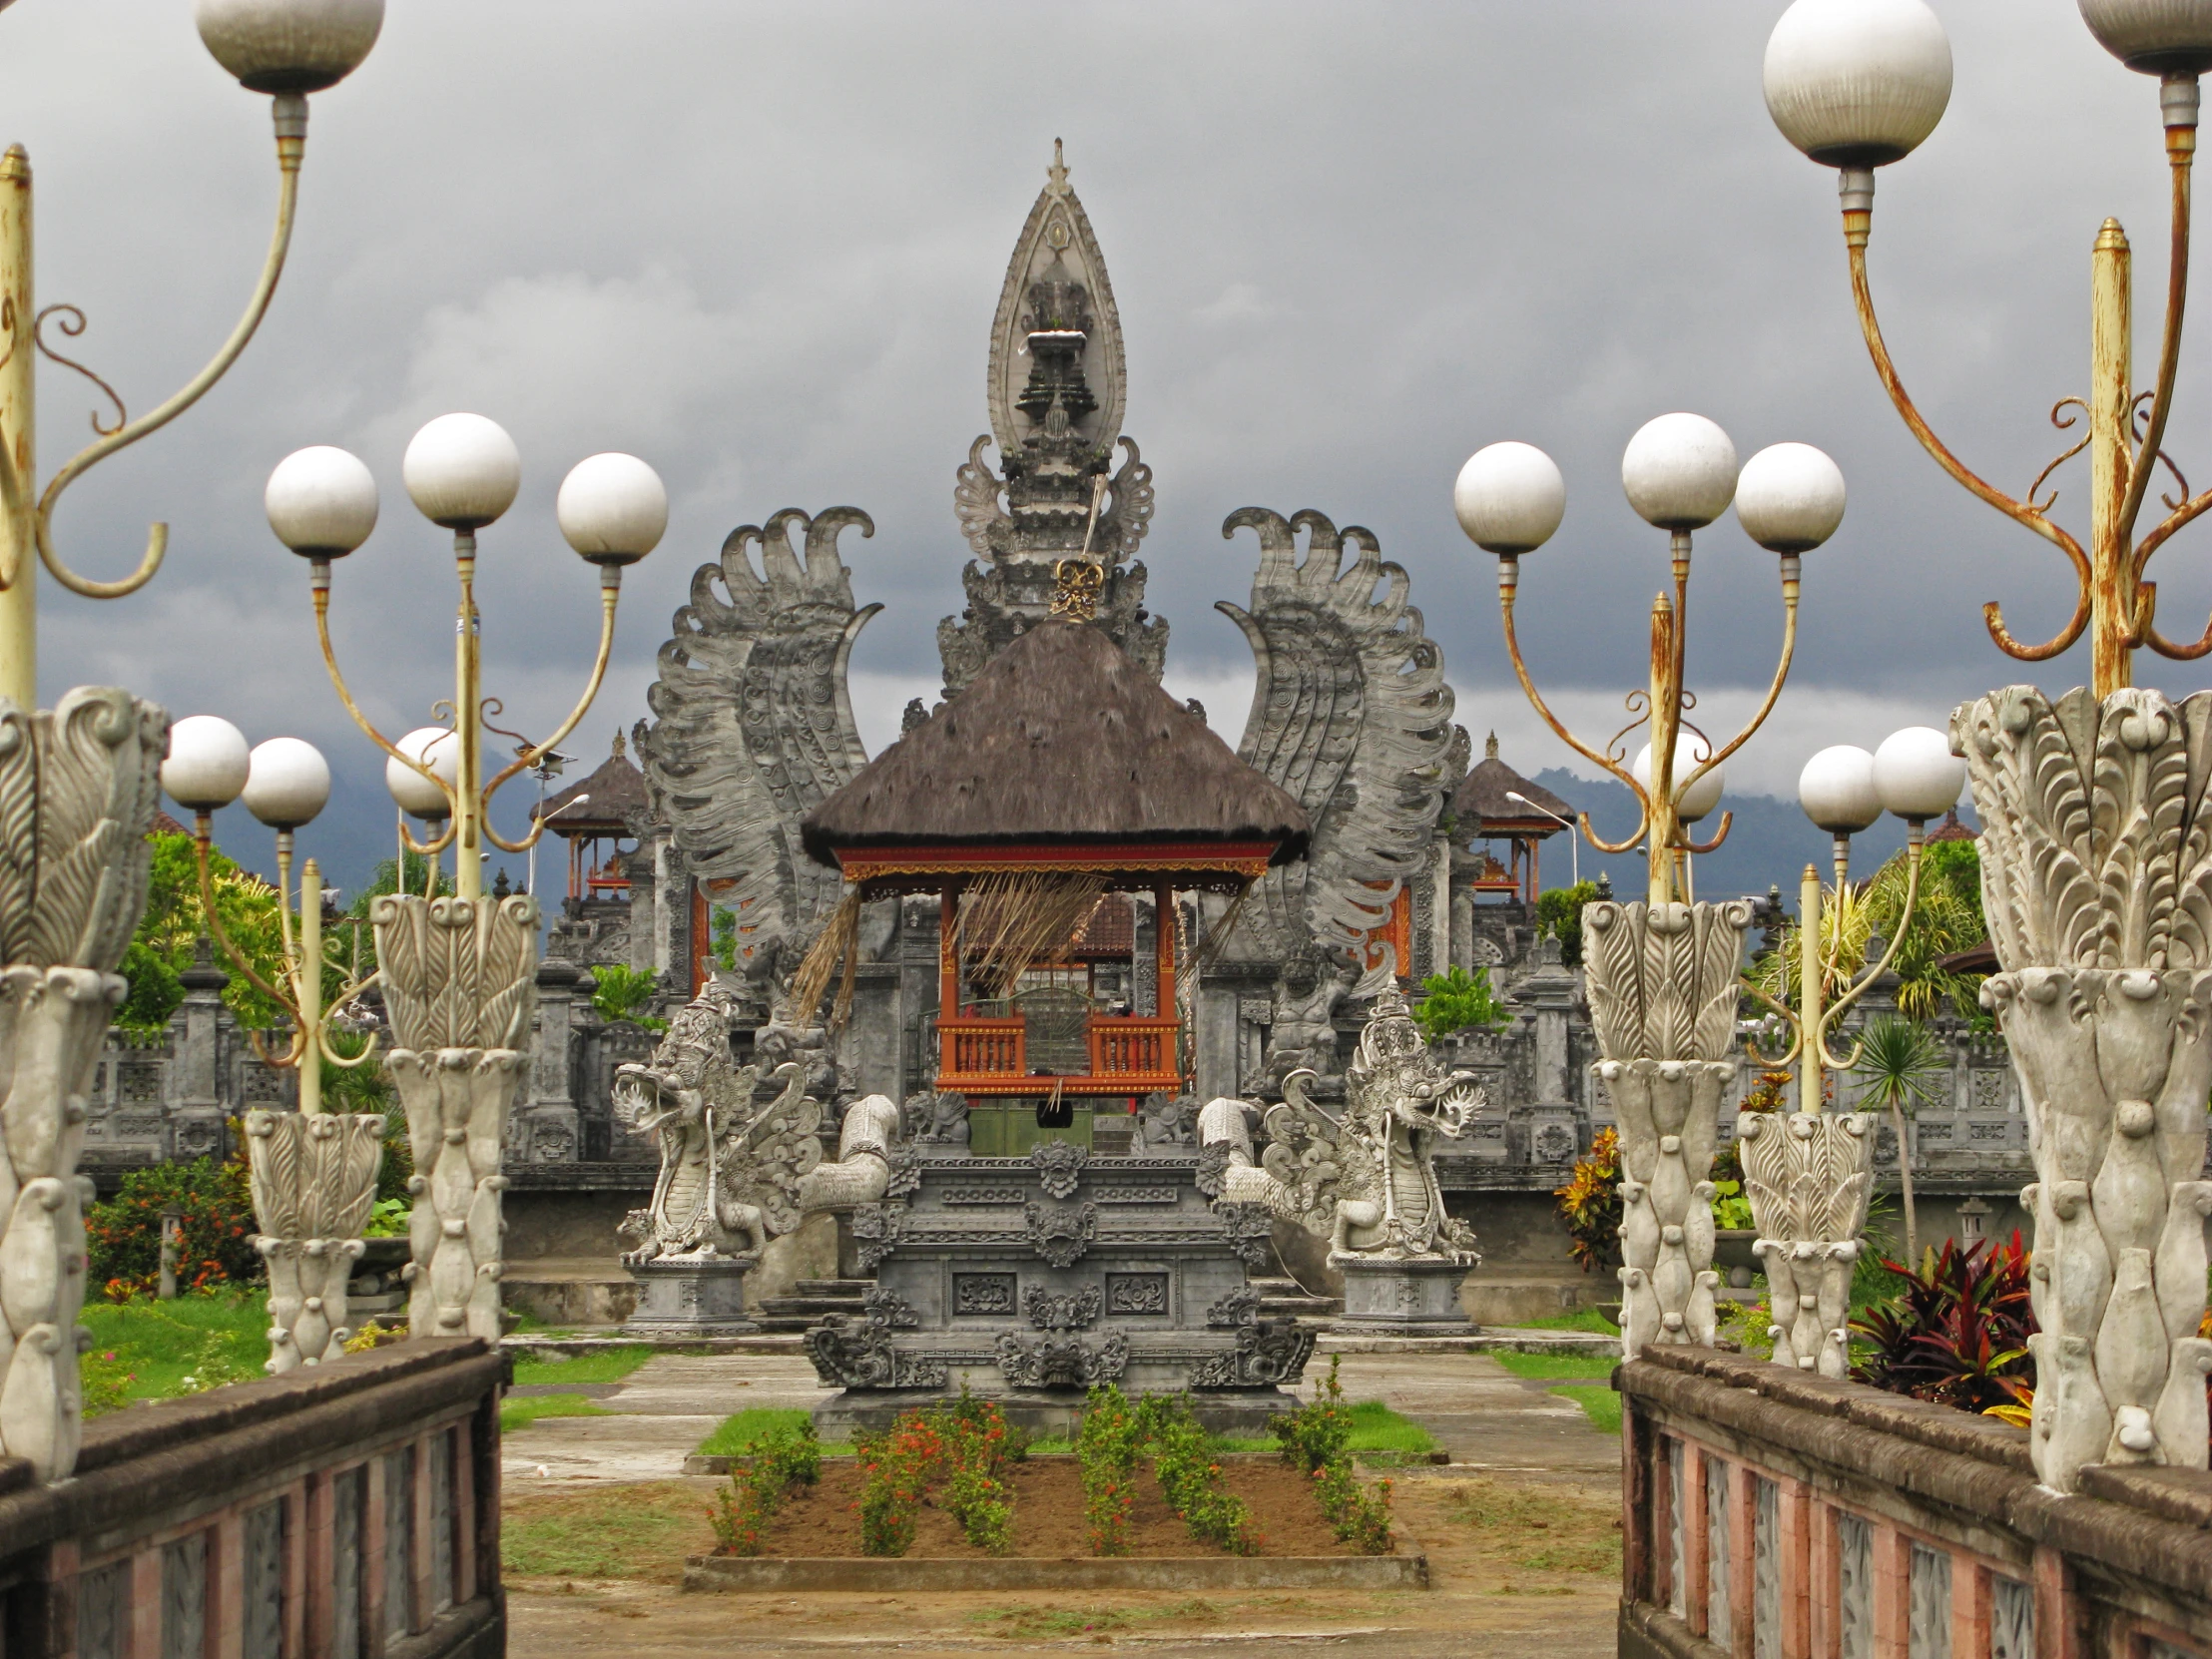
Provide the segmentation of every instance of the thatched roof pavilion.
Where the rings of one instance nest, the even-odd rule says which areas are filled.
[[[1197,715],[1168,695],[1095,625],[1059,615],[1034,626],[994,657],[961,692],[892,745],[803,821],[801,840],[813,858],[839,867],[858,899],[930,890],[940,894],[939,1089],[995,1097],[1136,1096],[1184,1084],[1177,1003],[1177,890],[1240,893],[1272,864],[1303,856],[1312,827],[1297,801],[1242,760]],[[1148,890],[1154,897],[1157,996],[1150,1014],[1088,1012],[1088,1072],[1045,1075],[1030,1069],[1021,989],[1032,966],[1071,959],[1107,893]]]
[[[1555,795],[1521,776],[1500,759],[1495,732],[1486,739],[1484,759],[1471,769],[1454,794],[1449,808],[1461,838],[1506,840],[1511,848],[1509,869],[1490,864],[1496,873],[1478,873],[1469,884],[1474,890],[1506,892],[1533,904],[1539,890],[1538,843],[1565,828],[1569,830],[1577,811]]]

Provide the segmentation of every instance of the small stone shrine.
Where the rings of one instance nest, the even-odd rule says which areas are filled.
[[[1074,1098],[1113,1103],[1125,1119],[1145,1095],[1178,1089],[1189,1070],[1174,925],[1159,928],[1152,1008],[1086,1013],[1079,1042],[1043,1065],[1013,995],[1081,938],[1111,893],[1149,891],[1161,916],[1174,918],[1181,893],[1240,894],[1273,866],[1302,856],[1310,830],[1306,813],[1158,686],[1093,617],[1102,566],[1080,555],[1062,560],[1052,613],[1005,644],[951,702],[922,720],[804,821],[805,851],[843,876],[842,917],[879,897],[931,892],[939,912],[936,1092],[1017,1105],[1046,1133],[1070,1127]],[[1269,1266],[1273,1216],[1260,1204],[1220,1203],[1225,1162],[1194,1147],[1162,1155],[1094,1156],[1066,1138],[1041,1139],[1025,1156],[981,1157],[949,1137],[900,1148],[881,1199],[851,1216],[861,1270],[876,1275],[860,1318],[834,1317],[806,1338],[821,1379],[843,1389],[815,1413],[826,1435],[881,1424],[904,1406],[963,1387],[997,1400],[1016,1422],[1066,1432],[1091,1384],[1114,1382],[1135,1392],[1190,1389],[1210,1426],[1249,1429],[1292,1402],[1280,1385],[1298,1380],[1314,1340],[1291,1321],[1260,1324],[1247,1270]],[[797,974],[790,1019],[804,1025],[853,941],[834,916]]]

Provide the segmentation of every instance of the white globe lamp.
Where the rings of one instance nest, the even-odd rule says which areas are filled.
[[[418,819],[437,823],[451,815],[452,807],[446,791],[397,759],[387,759],[385,770],[386,788],[402,811]],[[392,745],[402,755],[425,768],[450,789],[457,787],[459,747],[453,731],[440,726],[412,730]]]
[[[377,522],[379,502],[375,481],[365,464],[346,450],[318,444],[292,452],[274,469],[265,490],[265,510],[272,528],[283,545],[303,557],[322,559],[344,557],[368,539]]]
[[[669,509],[667,491],[656,471],[641,459],[625,453],[609,452],[589,457],[570,470],[557,493],[556,514],[561,531],[573,549],[587,561],[605,566],[627,566],[645,557],[658,544],[666,529]]]
[[[198,0],[194,19],[204,44],[220,65],[251,91],[273,94],[307,94],[325,89],[344,79],[363,61],[378,38],[384,14],[384,0]]]
[[[1724,768],[1716,766],[1685,791],[1683,783],[1712,752],[1706,741],[1692,733],[1677,732],[1672,773],[1677,798],[1676,815],[1682,824],[1694,824],[1710,815],[1719,804],[1724,788]],[[1631,768],[1632,775],[1648,797],[1652,789],[1652,746],[1647,743],[1639,752]]]
[[[1905,728],[1885,740],[1874,756],[1875,782],[1886,810],[1915,823],[1939,816],[1955,806],[1966,779],[1966,761],[1952,754],[1948,737],[1940,731],[1926,726]]]
[[[1876,785],[1876,758],[1861,748],[1846,745],[1826,748],[1814,755],[1802,770],[1798,786],[1800,805],[1813,824],[1834,835],[1850,835],[1866,830],[1880,818],[1885,807]]]
[[[1763,79],[1768,112],[1785,138],[1816,162],[1837,168],[1872,169],[1903,159],[1932,134],[1946,108],[1952,81],[1951,55],[1942,25],[1924,0],[1796,0],[1774,27],[1766,50]]]
[[[278,737],[257,746],[252,750],[250,774],[243,793],[244,804],[257,820],[277,830],[295,830],[313,820],[322,811],[330,796],[331,778],[325,759],[312,745],[296,738]]]
[[[1701,415],[1679,412],[1660,416],[1644,424],[1631,439],[1623,455],[1622,478],[1627,498],[1636,512],[1655,527],[1672,531],[1694,530],[1711,523],[1727,510],[1737,488],[1738,460],[1735,447],[1722,428]]]
[[[520,481],[520,455],[511,437],[495,422],[473,413],[450,413],[429,421],[410,441],[402,461],[402,479],[416,508],[436,525],[467,533],[496,521],[515,501]]]
[[[2196,77],[2212,66],[2212,0],[2079,0],[2080,14],[2096,39],[2128,68],[2146,74]]]
[[[1454,511],[1462,530],[1480,549],[1502,556],[1515,556],[1536,550],[1556,531],[1564,516],[1565,486],[1559,468],[1545,452],[1524,442],[1508,441],[1487,445],[1469,458],[1456,478],[1453,494]]]
[[[178,720],[171,728],[169,750],[160,772],[162,787],[179,805],[195,813],[218,811],[236,801],[248,784],[252,754],[244,736],[236,726],[220,717],[201,715]]]
[[[1801,554],[1823,545],[1841,524],[1846,508],[1846,485],[1840,469],[1827,454],[1811,445],[1789,442],[1763,448],[1744,464],[1738,479],[1734,504],[1739,522],[1753,540],[1770,551],[1785,555]]]

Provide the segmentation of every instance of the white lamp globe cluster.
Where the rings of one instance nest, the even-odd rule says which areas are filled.
[[[162,788],[181,806],[197,814],[211,814],[242,799],[257,820],[281,831],[292,831],[313,821],[327,803],[330,792],[330,771],[320,752],[302,740],[282,736],[251,748],[241,730],[221,717],[201,715],[179,720],[171,729],[170,750],[161,770]]]
[[[1839,837],[1868,830],[1887,811],[1917,826],[1954,807],[1966,778],[1966,762],[1950,753],[1948,738],[1930,727],[1908,727],[1890,736],[1873,754],[1854,746],[1832,746],[1813,755],[1800,774],[1799,804],[1813,824]]]
[[[1622,484],[1633,510],[1657,528],[1678,532],[1705,528],[1734,505],[1741,526],[1757,544],[1787,556],[1809,551],[1831,538],[1845,515],[1846,491],[1841,471],[1827,454],[1805,443],[1781,443],[1762,450],[1739,467],[1735,445],[1720,426],[1704,416],[1678,411],[1648,421],[1631,437],[1622,457]],[[1463,531],[1477,546],[1502,558],[1516,558],[1543,546],[1564,519],[1565,489],[1560,469],[1545,452],[1527,443],[1507,440],[1482,447],[1464,464],[1453,486],[1454,512]]]

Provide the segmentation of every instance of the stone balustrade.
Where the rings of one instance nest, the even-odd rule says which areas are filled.
[[[489,1659],[505,1651],[504,1605],[499,1576],[499,1401],[508,1361],[475,1340],[415,1342],[201,1395],[113,1412],[88,1424],[74,1479],[40,1487],[23,1461],[0,1459],[0,1625],[9,1659],[153,1659],[172,1654],[222,1654],[237,1659]]]
[[[2037,1485],[2026,1432],[1989,1418],[1727,1354],[1678,1348],[1649,1350],[1617,1376],[1624,1402],[1624,1564],[1618,1652],[1626,1659],[2170,1659],[2212,1651],[2212,1473],[2190,1469],[2088,1466],[2071,1496]]]

